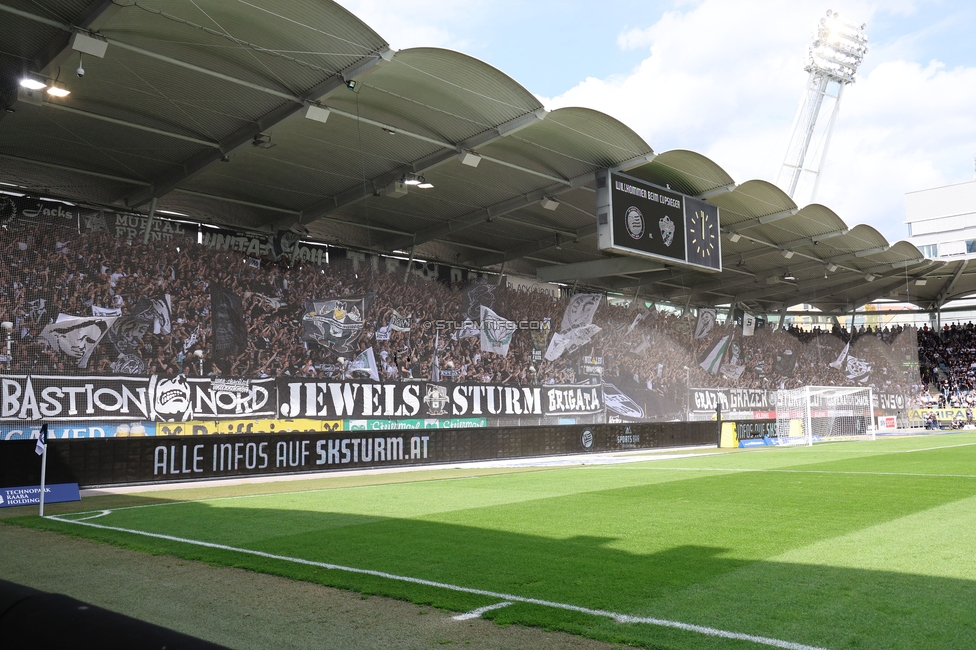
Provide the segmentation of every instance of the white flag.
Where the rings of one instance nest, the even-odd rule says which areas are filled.
[[[346,370],[346,376],[352,378],[354,373],[367,374],[374,381],[379,381],[379,376],[374,352],[372,346],[358,355],[354,361],[350,363]]]
[[[92,305],[92,315],[96,317],[118,317],[122,315],[121,308],[106,308],[94,305]]]
[[[411,315],[404,316],[394,309],[389,325],[392,330],[400,332],[409,332],[411,328],[411,322],[410,324]]]
[[[647,316],[649,312],[639,312],[626,331],[626,335],[630,335],[637,325],[644,320]]]
[[[743,315],[743,328],[742,332],[743,336],[753,336],[755,328],[756,320],[754,316],[745,312]]]
[[[47,442],[48,427],[48,423],[43,423],[40,428],[40,430],[35,447],[35,451],[37,455],[43,455]]]
[[[571,352],[590,342],[595,335],[601,331],[601,327],[591,324],[585,326],[574,328],[568,332],[562,333],[558,332],[553,335],[545,355],[545,358],[550,361],[554,361],[560,357],[564,352]]]
[[[709,308],[699,309],[698,321],[695,328],[694,339],[699,340],[708,334],[714,326],[716,319],[716,310]]]
[[[712,374],[716,374],[719,370],[723,358],[729,342],[730,337],[727,335],[720,339],[710,351],[703,362],[700,363],[700,367]]]
[[[481,305],[481,352],[493,352],[506,357],[516,327],[515,323],[500,316],[488,307]]]
[[[576,294],[572,298],[569,305],[564,312],[560,331],[564,332],[579,327],[586,326],[591,324],[596,311],[604,297],[600,294]]]
[[[839,370],[843,364],[845,359],[849,353],[850,341],[844,347],[840,354],[835,361],[828,364],[829,366]]]

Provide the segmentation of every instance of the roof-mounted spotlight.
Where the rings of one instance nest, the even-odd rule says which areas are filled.
[[[732,243],[736,243],[741,240],[741,235],[738,233],[734,232],[730,234],[729,233],[728,240]]]
[[[916,279],[915,281],[915,285],[918,286],[926,286],[928,280],[924,279]]]
[[[482,159],[480,155],[472,151],[463,150],[459,153],[458,158],[463,165],[474,167],[478,166]]]
[[[784,258],[788,260],[792,258],[795,254],[793,251],[789,250],[784,250],[780,252]]]
[[[834,264],[828,264],[826,268],[830,272],[834,272],[838,270],[838,266]]]
[[[796,276],[791,272],[787,271],[782,278],[786,281],[796,281]]]
[[[266,149],[272,148],[277,145],[271,141],[271,136],[267,134],[260,133],[255,135],[252,141],[252,146],[259,148]]]
[[[32,90],[40,90],[47,87],[47,83],[34,75],[25,75],[19,82],[19,86]]]
[[[417,187],[421,189],[431,189],[435,186],[433,184],[425,179],[424,176],[420,176],[417,180],[418,180]]]
[[[349,90],[354,91],[357,85],[357,81],[354,79],[350,79],[346,81],[346,85]]]
[[[421,184],[421,178],[413,174],[407,174],[402,177],[401,181],[404,185],[411,186],[417,186]]]
[[[560,204],[558,200],[550,196],[545,196],[540,202],[543,209],[550,210],[556,210]]]
[[[872,282],[879,277],[872,274],[865,274],[864,279],[868,282]]]
[[[304,117],[311,120],[326,123],[330,115],[330,109],[310,103],[305,109],[304,113]]]
[[[70,91],[66,88],[64,84],[60,82],[53,82],[47,89],[47,93],[52,96],[61,98],[69,95]]]

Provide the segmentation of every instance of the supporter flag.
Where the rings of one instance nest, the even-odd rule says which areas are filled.
[[[865,382],[872,371],[872,365],[864,361],[853,356],[849,355],[847,359],[846,368],[846,375],[848,379],[857,379]]]
[[[829,366],[834,368],[840,370],[843,364],[849,353],[850,343],[849,341],[844,347],[839,355],[835,361],[828,364]]]
[[[590,325],[597,309],[603,298],[602,294],[588,293],[581,293],[573,296],[564,313],[560,330],[562,332],[566,332],[572,329]]]
[[[600,327],[593,324],[578,327],[564,333],[558,332],[554,333],[544,357],[550,361],[554,361],[567,352],[572,352],[591,341],[594,336],[601,331]]]
[[[35,453],[38,455],[43,455],[47,441],[48,427],[48,423],[43,423],[40,428],[40,430],[35,447]]]
[[[780,375],[786,377],[792,377],[794,373],[796,365],[796,358],[791,349],[786,349],[782,355],[778,355],[774,364],[773,370]]]
[[[707,335],[714,327],[716,320],[716,309],[704,308],[699,310],[698,320],[694,332],[694,339],[699,340]]]
[[[435,342],[433,352],[433,357],[431,369],[431,382],[441,382],[441,375],[438,357],[439,337],[439,331],[435,331]]]
[[[488,307],[481,305],[481,352],[493,352],[505,357],[508,353],[510,344],[515,330],[515,323],[498,315]]]
[[[371,346],[358,355],[354,361],[350,363],[346,370],[346,376],[351,378],[360,375],[367,375],[374,381],[379,381],[379,376],[374,351]]]
[[[141,322],[151,325],[152,333],[156,335],[171,335],[171,297],[168,293],[158,297],[150,297],[144,296],[140,298],[130,314]]]
[[[465,320],[475,321],[481,317],[481,306],[485,306],[490,309],[494,307],[495,298],[496,285],[481,284],[475,284],[466,291],[461,307],[461,314]]]
[[[410,315],[404,316],[397,311],[393,310],[391,319],[389,325],[390,329],[400,332],[409,332],[411,328]]]
[[[366,296],[354,296],[345,298],[320,301],[308,301],[303,319],[305,329],[303,340],[313,342],[341,353],[353,352],[355,344],[362,332],[364,316],[366,308]]]
[[[93,304],[91,308],[92,310],[92,315],[96,317],[118,317],[122,315],[121,308],[107,308],[98,306]]]
[[[55,323],[47,325],[38,336],[49,343],[53,349],[66,357],[79,368],[85,369],[92,354],[99,342],[116,321],[115,317],[77,317],[61,314]]]
[[[729,344],[730,336],[727,335],[721,338],[710,350],[703,361],[699,364],[703,369],[712,374],[718,373],[724,356]]]
[[[221,286],[214,284],[211,287],[211,320],[213,336],[212,341],[212,348],[215,361],[222,367],[232,358],[242,353],[247,348],[247,328],[245,323],[241,298],[234,293]]]
[[[748,313],[743,313],[743,323],[742,336],[753,336],[755,331],[756,323],[756,317]]]
[[[640,311],[636,316],[626,331],[626,335],[630,335],[632,331],[636,328],[638,324],[644,320],[647,316],[648,312],[644,311]]]
[[[481,335],[481,329],[473,320],[465,320],[462,324],[461,329],[457,330],[451,335],[451,339],[456,341],[462,338],[467,338],[479,336]]]
[[[549,318],[545,318],[540,328],[531,330],[531,336],[533,343],[533,348],[541,352],[547,348],[548,338],[551,328],[551,322]]]

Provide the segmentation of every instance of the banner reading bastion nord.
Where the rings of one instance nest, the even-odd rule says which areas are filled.
[[[161,423],[211,421],[237,422],[244,429],[226,433],[251,433],[240,421],[266,421],[269,428],[275,421],[302,418],[309,422],[340,420],[344,418],[373,419],[500,418],[516,416],[541,419],[545,417],[602,414],[604,410],[603,387],[597,384],[531,386],[479,384],[436,384],[428,382],[377,383],[280,378],[239,379],[176,377],[82,377],[39,375],[0,375],[0,422],[24,422],[145,421]]]
[[[804,332],[771,328],[753,315],[720,322],[715,308],[681,316],[642,305],[612,306],[601,294],[581,293],[523,278],[507,278],[441,264],[411,262],[297,240],[295,232],[242,233],[41,199],[3,196],[6,229],[0,244],[0,319],[13,325],[0,336],[0,433],[21,435],[42,420],[60,424],[69,438],[176,432],[243,433],[249,429],[310,430],[306,421],[426,422],[451,420],[497,426],[670,421],[710,417],[718,400],[730,417],[767,413],[773,390],[810,385],[873,386],[879,414],[896,414],[911,408],[918,381],[916,332],[899,328],[865,332]]]

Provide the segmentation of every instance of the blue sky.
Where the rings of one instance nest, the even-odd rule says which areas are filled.
[[[494,65],[540,97],[545,107],[586,106],[612,114],[640,134],[656,152],[689,148],[711,157],[740,183],[753,178],[775,181],[807,76],[802,67],[814,29],[828,8],[867,25],[870,48],[855,84],[846,90],[816,199],[834,210],[850,225],[867,222],[893,242],[907,237],[903,199],[906,192],[973,180],[976,149],[976,51],[972,36],[976,28],[976,4],[970,1],[874,0],[643,0],[572,1],[428,0],[413,14],[386,0],[339,0],[397,48],[432,46],[457,49]],[[670,88],[666,98],[653,88]]]

